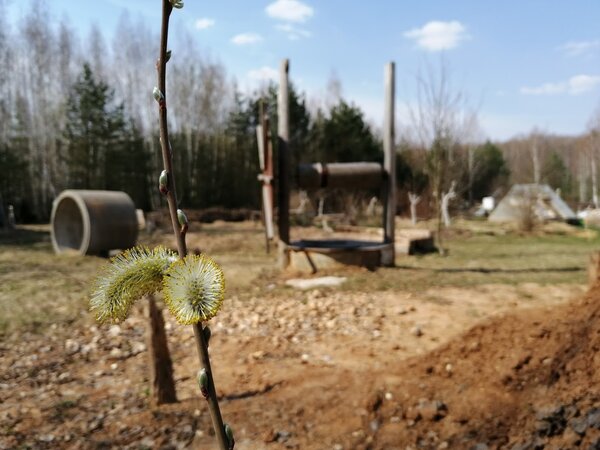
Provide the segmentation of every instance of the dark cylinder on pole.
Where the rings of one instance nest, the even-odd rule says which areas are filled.
[[[373,162],[350,162],[348,163],[333,163],[323,164],[319,163],[309,164],[301,164],[298,168],[298,186],[302,189],[335,188],[348,189],[377,189],[381,187],[384,180],[384,172],[381,164]]]

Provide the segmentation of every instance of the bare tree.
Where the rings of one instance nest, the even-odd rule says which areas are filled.
[[[421,200],[421,196],[416,194],[417,193],[409,192],[408,191],[408,195],[410,206],[411,221],[412,225],[416,225],[417,223],[417,206],[420,202]]]
[[[50,15],[43,1],[34,1],[21,26],[22,64],[20,68],[21,86],[21,94],[27,103],[29,115],[29,172],[32,189],[32,197],[33,209],[39,218],[45,216],[49,210],[51,200],[56,194],[56,189],[53,183],[51,171],[53,160],[57,159],[57,145],[58,129],[55,122],[58,105],[63,100],[54,89],[56,35],[50,27]]]
[[[97,24],[93,24],[90,29],[87,41],[87,54],[86,58],[93,72],[98,79],[107,83],[107,67],[109,56],[107,46],[105,42],[104,37]]]
[[[598,107],[588,122],[589,138],[589,159],[591,171],[592,189],[592,200],[595,208],[599,208],[598,188],[597,169],[597,156],[600,151],[600,107]]]
[[[535,127],[530,134],[530,149],[532,161],[533,173],[533,181],[535,184],[539,184],[541,180],[540,146],[541,135],[540,131]]]
[[[174,131],[182,133],[185,140],[185,156],[188,163],[179,169],[182,173],[182,179],[191,184],[183,190],[192,193],[200,193],[201,189],[195,183],[201,179],[206,180],[206,174],[198,172],[201,164],[194,163],[200,159],[203,143],[208,135],[223,133],[227,117],[232,108],[231,93],[226,78],[225,70],[222,65],[205,60],[201,55],[197,45],[190,33],[183,33],[179,38],[180,42],[178,46],[184,49],[181,55],[172,61],[173,80],[187,80],[169,86],[173,97],[177,102],[179,108],[170,115]],[[206,155],[214,162],[224,155],[219,154],[219,147],[211,144],[210,149],[211,155]]]
[[[445,227],[450,227],[451,221],[449,211],[449,205],[450,201],[456,197],[456,192],[455,188],[457,182],[453,181],[448,191],[442,194],[442,199],[441,206],[443,222]]]
[[[331,110],[334,106],[338,105],[343,98],[343,90],[342,83],[339,77],[335,71],[332,71],[326,85],[325,104],[324,106],[326,111]]]
[[[8,70],[0,70],[0,143],[8,141],[9,132],[9,125],[11,121],[11,106],[13,93],[11,88],[12,84],[11,75],[12,71]],[[4,0],[0,0],[0,67],[8,68],[13,57],[11,50],[9,29],[6,20],[5,5]]]
[[[126,115],[132,119],[144,136],[153,141],[152,132],[155,122],[155,118],[153,114],[153,98],[142,90],[134,87],[147,86],[154,82],[152,75],[154,67],[153,63],[157,48],[155,44],[158,40],[155,32],[151,31],[141,19],[133,23],[128,14],[124,13],[120,18],[113,39],[113,58],[109,83],[114,86],[116,95],[124,101]]]
[[[441,236],[443,196],[445,191],[449,195],[451,183],[448,176],[451,164],[454,159],[454,154],[465,139],[466,124],[473,123],[474,119],[474,114],[468,106],[464,94],[452,86],[447,65],[444,60],[440,59],[439,67],[435,69],[430,65],[417,76],[417,106],[410,109],[411,118],[418,143],[421,148],[428,149],[427,162],[426,166],[437,219],[437,241],[440,252],[444,252]],[[456,181],[452,190],[456,190]],[[452,198],[453,194],[448,197],[448,201]]]
[[[475,153],[476,148],[480,145],[483,140],[481,128],[479,123],[478,116],[475,111],[473,111],[465,115],[463,127],[464,131],[465,144],[467,151],[467,184],[469,205],[472,205],[474,201],[473,194],[473,185],[476,177],[480,169],[477,164]]]

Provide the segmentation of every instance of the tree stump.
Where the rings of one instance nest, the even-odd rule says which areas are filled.
[[[149,379],[151,391],[151,400],[154,405],[177,402],[175,387],[173,376],[173,369],[167,342],[162,311],[157,305],[153,296],[148,296],[145,308],[145,314],[148,319],[148,325],[146,337],[147,343],[149,363]]]

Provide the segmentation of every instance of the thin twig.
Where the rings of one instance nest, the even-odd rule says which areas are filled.
[[[185,230],[180,226],[177,214],[177,198],[174,173],[172,161],[172,151],[169,140],[167,120],[166,70],[167,58],[167,47],[170,15],[173,8],[169,0],[163,0],[163,6],[160,51],[159,59],[157,63],[158,81],[158,88],[163,95],[159,102],[159,121],[161,146],[164,168],[168,175],[166,195],[174,233],[180,258],[184,258],[187,253],[185,238]],[[225,431],[217,397],[211,369],[207,343],[203,332],[202,323],[193,325],[198,354],[202,366],[206,371],[208,378],[208,406],[220,450],[228,450],[232,449]]]

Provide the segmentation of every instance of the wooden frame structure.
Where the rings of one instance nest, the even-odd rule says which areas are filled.
[[[375,241],[342,239],[308,240],[290,241],[290,179],[292,172],[290,165],[289,132],[289,61],[286,59],[281,62],[277,109],[278,113],[278,134],[277,138],[278,158],[278,241],[279,263],[281,268],[295,267],[294,259],[296,255],[304,257],[313,272],[317,271],[320,262],[330,258],[341,263],[366,266],[372,268],[379,266],[394,266],[395,255],[396,173],[395,175],[396,157],[394,145],[395,81],[395,66],[392,61],[385,66],[385,103],[383,137],[384,151],[384,163],[361,162],[301,165],[298,169],[299,186],[305,188],[381,188],[383,195],[383,241]],[[259,140],[259,152],[261,138],[265,143],[267,134],[263,124]],[[265,222],[269,214],[265,212]],[[266,171],[262,165],[264,177]],[[263,202],[263,210],[267,203]]]
[[[259,164],[261,171],[257,178],[262,184],[262,197],[261,195],[262,204],[263,220],[265,228],[265,242],[267,254],[270,249],[270,243],[274,238],[273,213],[273,156],[269,117],[264,111],[264,105],[261,99],[259,111],[259,124],[256,128],[259,158]]]

